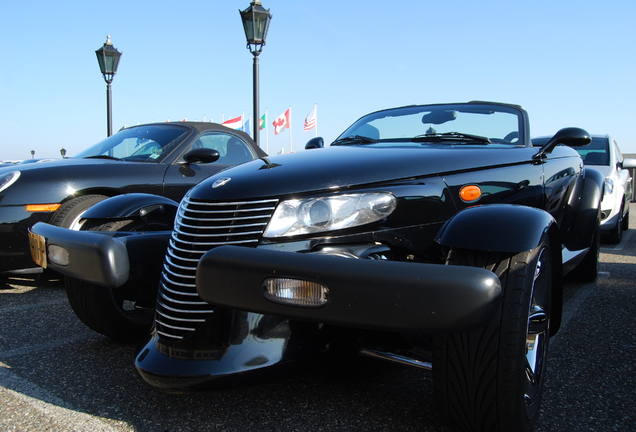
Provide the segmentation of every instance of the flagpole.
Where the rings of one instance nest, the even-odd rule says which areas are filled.
[[[289,108],[289,129],[290,135],[289,133],[290,139],[290,153],[294,152],[293,151],[292,131],[292,114],[291,105]]]
[[[266,131],[266,153],[269,154],[268,144],[268,140],[269,134],[268,135],[269,127],[267,126],[268,116],[268,110],[266,107],[266,111],[264,124]]]
[[[318,131],[317,133],[318,127],[318,118],[317,109],[317,105],[316,103],[314,108],[315,120],[315,137],[318,137]]]

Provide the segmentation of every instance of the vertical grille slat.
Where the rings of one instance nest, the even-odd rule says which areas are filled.
[[[176,217],[174,230],[167,251],[158,295],[155,321],[158,336],[169,343],[181,340],[196,330],[214,311],[212,306],[204,302],[198,297],[194,280],[198,262],[205,252],[220,245],[228,245],[255,246],[272,216],[277,203],[277,199],[229,202],[203,201],[186,196],[181,203]]]

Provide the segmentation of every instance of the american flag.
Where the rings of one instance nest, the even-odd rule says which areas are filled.
[[[312,110],[307,116],[304,123],[304,131],[308,131],[316,127],[317,120],[316,117],[316,105]]]

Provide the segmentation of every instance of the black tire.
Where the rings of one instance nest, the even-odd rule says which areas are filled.
[[[73,310],[83,323],[93,330],[103,335],[122,341],[135,341],[147,334],[152,326],[158,285],[162,263],[158,262],[150,268],[146,267],[131,268],[130,280],[121,287],[114,289],[97,285],[65,276],[65,286],[68,300]],[[102,231],[149,231],[168,230],[172,228],[171,223],[162,221],[121,220],[117,221],[95,220],[87,220],[81,230]]]
[[[474,266],[490,269],[500,278],[503,290],[502,307],[486,327],[469,333],[438,335],[434,337],[433,352],[433,371],[435,396],[443,415],[451,426],[458,431],[479,431],[520,432],[532,430],[538,417],[543,390],[549,338],[552,279],[552,259],[550,246],[547,242],[532,251],[518,254],[509,254],[452,248],[447,259],[447,264]]]
[[[622,207],[618,215],[618,219],[615,226],[604,236],[604,240],[611,244],[617,244],[621,242],[623,233],[623,210]]]
[[[75,230],[79,230],[81,226],[80,220],[84,212],[94,205],[108,198],[107,196],[95,194],[91,194],[78,197],[65,202],[52,217],[50,224]]]
[[[629,209],[624,215],[621,222],[621,227],[624,232],[629,230]]]

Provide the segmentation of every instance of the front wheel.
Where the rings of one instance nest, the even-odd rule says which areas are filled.
[[[99,333],[117,340],[128,341],[137,340],[149,332],[153,319],[157,290],[162,263],[159,261],[150,268],[131,268],[130,278],[123,286],[116,288],[108,288],[65,276],[65,286],[68,300],[73,310],[83,323],[93,330]],[[116,221],[97,220],[87,220],[81,230],[100,231],[150,231],[171,230],[171,223],[161,221],[123,220]]]
[[[469,333],[439,335],[434,338],[433,357],[433,370],[435,394],[443,414],[451,426],[458,431],[477,431],[520,432],[532,430],[537,419],[543,390],[548,350],[552,283],[552,259],[550,246],[547,240],[532,251],[516,254],[510,254],[454,248],[449,253],[447,264],[481,267],[493,271],[500,279],[503,291],[502,306],[486,327]]]

